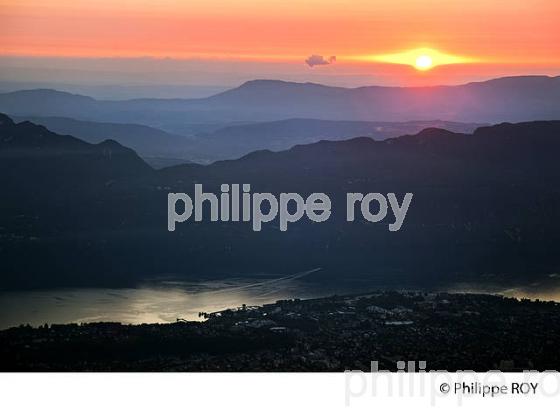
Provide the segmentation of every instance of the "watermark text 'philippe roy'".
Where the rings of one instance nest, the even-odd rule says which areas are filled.
[[[305,199],[297,193],[280,193],[278,197],[270,193],[252,193],[250,184],[222,184],[220,195],[203,191],[201,184],[195,184],[194,201],[187,193],[169,193],[167,202],[168,210],[168,231],[174,231],[177,223],[182,223],[189,220],[194,214],[194,220],[198,222],[203,220],[203,205],[207,203],[210,221],[237,222],[252,222],[253,231],[261,231],[262,224],[271,222],[278,218],[280,231],[286,231],[289,223],[295,223],[305,216],[312,222],[325,222],[331,217],[331,200],[326,193],[312,193]],[[413,197],[413,193],[406,193],[400,204],[395,193],[384,194],[380,193],[346,193],[346,221],[352,222],[359,218],[358,213],[365,220],[373,223],[382,221],[387,217],[390,210],[394,218],[394,222],[389,223],[389,231],[394,232],[401,229]]]

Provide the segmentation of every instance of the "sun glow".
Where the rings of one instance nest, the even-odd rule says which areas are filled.
[[[433,62],[432,58],[428,55],[421,55],[416,59],[415,63],[415,67],[419,70],[428,70],[433,67]]]
[[[476,60],[472,58],[448,54],[433,49],[425,48],[420,48],[393,54],[387,54],[365,57],[364,60],[386,63],[409,65],[421,71],[425,71],[440,65],[457,64],[462,64],[475,62]]]

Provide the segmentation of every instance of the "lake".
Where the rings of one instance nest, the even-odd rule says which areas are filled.
[[[201,320],[198,316],[199,312],[213,312],[243,305],[260,305],[274,302],[280,299],[321,297],[343,292],[350,293],[361,288],[358,284],[333,287],[305,283],[302,279],[313,271],[307,271],[279,278],[263,279],[231,278],[233,279],[196,282],[162,281],[154,282],[135,288],[114,289],[100,288],[76,288],[24,291],[0,291],[0,330],[21,324],[40,325],[47,323],[74,323],[104,321],[114,321],[133,324],[174,322],[179,318],[189,320]]]

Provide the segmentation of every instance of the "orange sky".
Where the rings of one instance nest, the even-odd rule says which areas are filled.
[[[337,65],[354,66],[374,63],[359,61],[380,54],[390,54],[421,47],[429,47],[449,54],[476,59],[480,70],[484,71],[486,65],[523,65],[530,72],[532,67],[556,69],[560,66],[560,2],[556,0],[479,0],[461,1],[439,0],[370,1],[312,0],[183,0],[0,0],[0,55],[37,56],[127,57],[149,56],[185,59],[194,58],[211,60],[272,62],[276,61],[301,63],[309,54],[337,55]]]

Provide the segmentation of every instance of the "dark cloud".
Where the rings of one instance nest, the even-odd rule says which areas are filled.
[[[320,55],[310,55],[305,61],[305,62],[309,67],[313,67],[317,65],[328,65],[333,63],[336,62],[336,56],[331,56],[327,58],[324,57]]]

